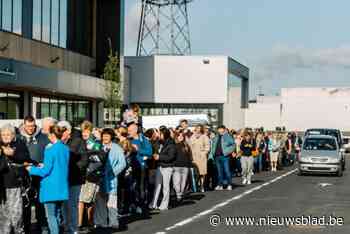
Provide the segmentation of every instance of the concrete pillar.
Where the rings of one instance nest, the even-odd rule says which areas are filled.
[[[97,120],[97,126],[102,127],[104,126],[104,103],[103,101],[99,101],[98,104]]]
[[[28,91],[24,91],[23,94],[23,115],[24,117],[28,115],[32,115],[32,97]]]

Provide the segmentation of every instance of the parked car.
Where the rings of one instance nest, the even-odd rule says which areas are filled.
[[[327,135],[335,137],[340,147],[341,148],[344,142],[343,141],[343,137],[341,131],[338,129],[320,128],[313,128],[311,129],[307,129],[305,133],[305,136],[314,135]]]
[[[299,175],[310,173],[318,173],[335,174],[339,176],[343,176],[343,154],[335,137],[327,135],[310,135],[306,137],[302,146],[301,152],[299,160]]]

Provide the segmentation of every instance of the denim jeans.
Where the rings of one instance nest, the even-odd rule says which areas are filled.
[[[220,186],[229,184],[229,186],[232,182],[232,176],[230,168],[230,157],[228,156],[219,156],[215,158],[216,168],[217,166],[218,178],[218,185],[220,185]]]
[[[44,204],[45,206],[46,214],[50,232],[50,234],[59,234],[60,216],[62,212],[62,206],[63,202],[59,201],[55,202],[49,202]]]
[[[75,186],[71,186],[69,189],[69,200],[65,201],[63,207],[64,205],[63,214],[64,221],[66,232],[67,230],[69,234],[73,234],[78,232],[78,206],[81,188],[81,185],[77,185]]]
[[[254,171],[257,172],[261,171],[262,169],[262,153],[261,153],[255,157],[254,158]]]

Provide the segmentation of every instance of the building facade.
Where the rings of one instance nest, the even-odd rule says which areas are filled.
[[[83,120],[88,119],[98,125],[103,125],[103,112],[104,82],[100,78],[111,49],[120,56],[121,67],[123,70],[124,26],[124,0],[32,0],[0,0],[0,119],[21,119],[26,115],[31,114],[39,119],[49,116],[62,120],[69,120],[76,126]]]
[[[157,56],[133,57],[126,57],[125,62],[126,66],[125,71],[125,78],[128,84],[129,90],[128,90],[130,102],[139,104],[143,115],[163,115],[202,114],[207,114],[213,127],[223,123],[229,127],[239,123],[243,126],[243,122],[234,118],[241,118],[241,108],[246,108],[248,105],[248,89],[249,69],[231,58],[227,56],[175,56],[155,55]],[[237,98],[228,98],[234,90],[238,90],[239,94]]]

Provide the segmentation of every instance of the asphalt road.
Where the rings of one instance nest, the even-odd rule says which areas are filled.
[[[253,176],[253,184],[246,186],[240,185],[240,178],[234,179],[235,185],[233,191],[214,191],[203,194],[194,194],[181,206],[152,216],[146,220],[130,220],[122,233],[128,234],[135,233],[170,233],[202,234],[209,233],[238,233],[242,234],[259,233],[273,233],[277,234],[288,233],[350,233],[350,174],[347,169],[342,177],[314,175],[310,176],[297,176],[294,166],[274,173],[264,172]],[[304,217],[304,223],[307,216],[314,217],[314,221],[322,222],[316,217],[322,217],[324,214],[326,223],[329,216],[338,218],[337,222],[343,222],[342,226],[308,225],[284,225],[281,217]],[[242,216],[261,218],[266,219],[255,225],[226,225],[225,217],[239,217]],[[214,227],[210,223],[210,217],[214,217],[214,223],[219,214],[221,218],[219,224]],[[274,222],[280,222],[280,226],[260,226],[269,221]]]

